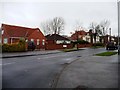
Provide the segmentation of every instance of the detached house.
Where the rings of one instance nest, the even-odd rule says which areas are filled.
[[[77,31],[71,35],[71,39],[72,41],[76,41],[78,39],[86,41],[88,41],[90,44],[91,42],[90,32],[86,32],[83,30],[79,31]],[[96,36],[96,42],[99,42],[99,38],[100,40],[99,36]],[[94,37],[92,41],[94,42],[92,43],[95,43]]]
[[[40,30],[39,28],[30,28],[18,26],[4,24],[3,23],[1,27],[2,31],[2,43],[5,44],[10,44],[19,42],[20,39],[23,38],[26,40],[26,44],[28,41],[31,41],[35,43],[37,49],[44,49],[45,47],[45,42],[46,40],[43,34]]]
[[[89,33],[84,31],[85,30],[80,30],[82,31],[77,31],[73,34],[71,36],[71,40],[76,41],[77,39],[84,40],[90,42],[90,38]]]

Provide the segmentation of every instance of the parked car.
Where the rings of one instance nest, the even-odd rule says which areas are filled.
[[[35,50],[36,47],[34,42],[30,41],[28,43],[28,50],[33,50],[31,51]]]
[[[115,42],[108,42],[106,45],[106,50],[114,50],[118,49],[118,46],[113,43]]]

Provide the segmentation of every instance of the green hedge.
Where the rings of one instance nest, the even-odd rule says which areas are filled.
[[[71,43],[78,44],[89,44],[89,42],[84,40],[79,40]]]
[[[19,43],[11,44],[3,44],[2,47],[2,52],[19,52],[26,51],[25,41],[21,40],[20,41]]]

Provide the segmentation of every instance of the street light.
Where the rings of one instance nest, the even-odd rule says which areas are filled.
[[[117,4],[118,8],[118,55],[120,55],[120,49],[119,42],[120,44],[119,40],[120,32],[119,33],[120,28],[119,23],[120,25],[120,16],[119,18],[120,8],[119,10],[120,6],[120,1],[118,0]]]
[[[77,33],[77,51],[78,49],[78,31],[76,31]]]
[[[109,42],[111,42],[111,28],[109,28],[109,36],[110,34]]]

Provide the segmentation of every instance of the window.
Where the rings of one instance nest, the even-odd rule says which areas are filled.
[[[39,45],[40,44],[40,40],[38,38],[37,40],[37,45]]]
[[[3,41],[4,44],[8,43],[8,39],[6,38],[4,38],[4,43]]]
[[[63,40],[58,40],[57,39],[56,44],[60,44],[64,42]]]
[[[4,30],[2,30],[2,36],[4,34]]]
[[[34,42],[34,39],[31,39],[32,42]]]
[[[2,43],[1,40],[1,36],[0,39],[0,45]]]
[[[43,38],[42,43],[42,45],[45,45],[45,40]]]
[[[27,42],[28,42],[28,39],[24,40]]]

